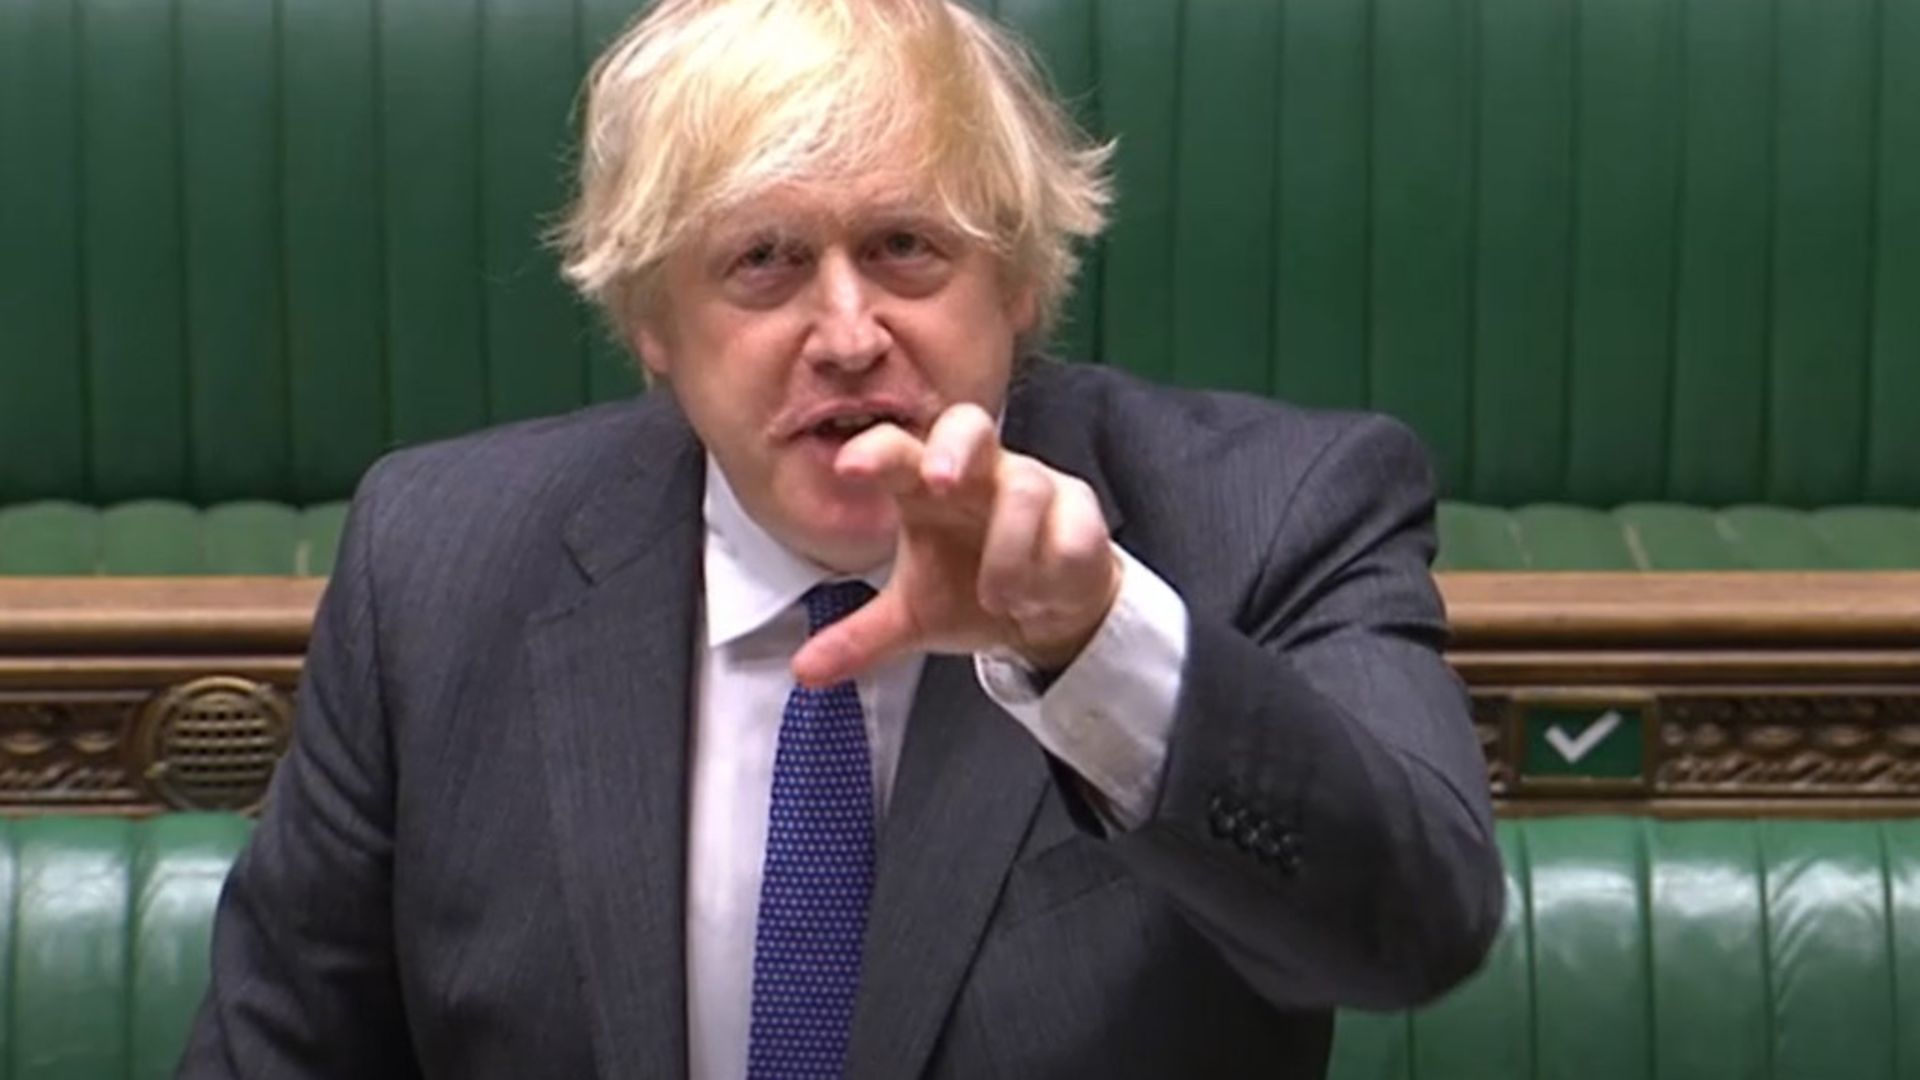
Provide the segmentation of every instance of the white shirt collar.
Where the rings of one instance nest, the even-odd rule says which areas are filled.
[[[705,524],[704,565],[707,647],[717,648],[757,631],[794,605],[809,589],[822,582],[844,577],[788,549],[748,515],[711,453],[707,455],[703,513]],[[890,562],[860,577],[877,590],[884,587],[892,569]]]

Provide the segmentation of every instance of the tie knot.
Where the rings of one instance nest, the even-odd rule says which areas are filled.
[[[807,612],[810,635],[818,632],[861,607],[875,595],[874,590],[862,581],[841,581],[820,584],[809,590],[802,598]]]

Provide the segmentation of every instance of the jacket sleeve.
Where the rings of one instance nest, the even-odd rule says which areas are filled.
[[[1171,899],[1258,991],[1282,1008],[1404,1007],[1432,999],[1476,969],[1501,922],[1503,891],[1484,765],[1462,686],[1441,655],[1446,633],[1443,606],[1428,569],[1434,549],[1432,483],[1425,453],[1411,433],[1393,421],[1371,417],[1331,439],[1292,494],[1251,589],[1232,620],[1190,618],[1186,664],[1155,815],[1143,827],[1113,838],[1113,851],[1137,874]]]
[[[182,1078],[380,1078],[416,1076],[396,975],[392,929],[394,777],[381,693],[372,536],[377,518],[375,470],[351,508],[335,572],[319,606],[300,689],[293,747],[274,775],[263,816],[226,882],[214,922],[210,983],[199,1009],[178,1074]]]

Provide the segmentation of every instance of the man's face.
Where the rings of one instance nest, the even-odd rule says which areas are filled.
[[[947,406],[970,401],[997,415],[1008,386],[1016,336],[1031,327],[1035,314],[1031,293],[1010,289],[997,257],[972,243],[906,193],[905,184],[878,182],[785,187],[741,207],[666,262],[652,310],[641,319],[634,341],[649,371],[669,384],[700,438],[719,463],[748,513],[788,547],[832,569],[866,571],[891,555],[898,523],[891,498],[876,488],[839,479],[831,468],[837,451],[856,433],[875,422],[893,422],[921,439]]]

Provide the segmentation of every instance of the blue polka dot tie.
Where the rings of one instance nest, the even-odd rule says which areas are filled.
[[[801,1080],[841,1077],[860,971],[861,952],[874,873],[874,792],[867,732],[855,683],[845,681],[823,689],[794,688],[784,711],[775,758],[755,950],[748,1067],[748,1080]],[[874,590],[857,581],[818,585],[803,597],[812,635],[872,598]]]

